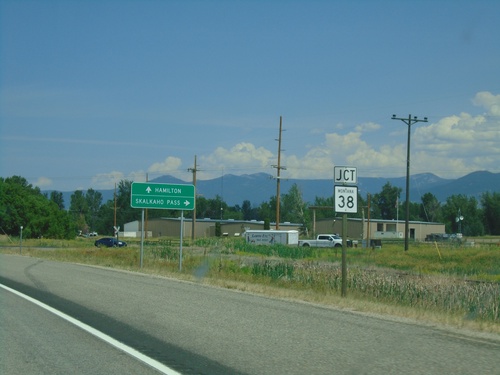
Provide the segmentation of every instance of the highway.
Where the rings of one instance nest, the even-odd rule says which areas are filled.
[[[165,278],[109,269],[49,261],[14,255],[0,255],[0,284],[36,299],[82,322],[182,374],[427,374],[500,374],[500,335],[474,333],[416,324],[407,320],[384,318],[303,303],[286,301]],[[160,373],[155,369],[7,290],[0,289],[0,323],[2,334],[0,372],[6,374],[82,373],[131,374]]]
[[[7,291],[0,289],[0,299],[1,303],[0,314],[1,339],[0,346],[1,360],[0,373],[5,374],[83,374],[94,375],[99,373],[114,374],[120,375],[129,373],[142,374],[159,374],[155,370],[118,350],[69,323],[63,321],[55,315]]]

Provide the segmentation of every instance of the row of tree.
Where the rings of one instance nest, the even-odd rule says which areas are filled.
[[[22,177],[15,176],[8,178],[0,178],[0,230],[9,235],[19,236],[22,225],[24,237],[72,238],[76,235],[97,232],[101,234],[112,235],[114,226],[119,226],[123,229],[125,223],[140,220],[141,210],[130,208],[131,181],[123,180],[118,183],[114,199],[104,202],[101,193],[92,189],[75,191],[70,198],[69,210],[65,210],[65,203],[61,192],[53,191],[49,194],[42,193],[38,187],[33,187]],[[473,197],[462,195],[452,195],[442,204],[432,193],[422,195],[420,203],[410,202],[409,215],[411,221],[438,222],[445,223],[447,233],[462,232],[466,236],[500,235],[500,192],[487,192],[482,195],[480,201]],[[276,196],[272,196],[269,201],[253,207],[250,201],[244,200],[241,205],[229,206],[219,196],[212,199],[196,197],[196,210],[186,212],[185,216],[189,218],[196,212],[196,218],[276,221]],[[395,187],[388,182],[379,193],[365,197],[358,196],[358,213],[352,217],[368,217],[368,211],[372,219],[402,220],[406,213],[406,208],[401,199],[401,188]],[[302,223],[308,229],[311,225],[311,211],[308,203],[303,201],[301,191],[295,183],[287,193],[280,196],[280,222]],[[334,197],[316,197],[313,206],[332,207],[332,210],[320,210],[316,212],[316,219],[333,217]],[[157,210],[151,209],[147,211],[148,218],[165,217],[178,217],[181,212],[170,210]]]

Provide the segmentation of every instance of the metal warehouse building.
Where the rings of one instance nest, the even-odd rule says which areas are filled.
[[[220,223],[222,235],[232,237],[241,235],[246,230],[264,230],[264,221],[250,220],[252,221],[235,220],[197,219],[194,224],[194,230],[195,238],[211,237],[215,236],[216,223]],[[163,236],[170,237],[179,237],[181,225],[181,218],[156,218],[151,219],[144,223],[144,230],[147,234],[146,237],[154,238]],[[127,237],[140,237],[142,228],[140,220],[124,224],[124,232],[120,234]],[[193,226],[192,220],[184,218],[184,223],[183,234],[184,238],[192,238]],[[280,223],[280,229],[287,230],[300,230],[302,224],[284,223]],[[275,228],[275,223],[270,223],[271,228]]]
[[[347,232],[347,237],[354,240],[373,239],[404,239],[405,222],[400,220],[377,220],[379,219],[364,220],[360,218],[348,218]],[[409,221],[409,238],[413,241],[424,241],[427,235],[435,233],[445,233],[445,224],[441,223],[416,221]],[[339,217],[335,218],[317,220],[313,225],[313,233],[342,233],[342,218]]]
[[[348,218],[347,232],[347,238],[360,241],[367,239],[404,239],[405,222],[393,220],[364,220],[360,218]],[[216,223],[220,223],[222,235],[231,237],[238,236],[248,230],[264,230],[264,221],[225,220],[207,219],[196,219],[194,229],[195,238],[211,237],[215,236]],[[180,237],[181,218],[155,218],[144,222],[144,230],[147,238],[168,237]],[[414,221],[409,221],[409,238],[413,241],[424,241],[427,235],[435,233],[445,233],[445,225],[441,223]],[[314,221],[311,236],[321,233],[342,233],[342,217],[333,218]],[[124,232],[119,235],[126,237],[141,237],[141,221],[134,221],[124,225]],[[184,219],[184,225],[183,232],[184,238],[192,238],[193,224],[191,219]],[[297,223],[280,223],[280,230],[297,230],[302,233],[302,225]],[[275,228],[276,224],[271,222],[270,227]]]

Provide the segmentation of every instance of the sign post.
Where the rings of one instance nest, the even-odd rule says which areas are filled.
[[[357,184],[357,168],[353,167],[337,166],[334,169],[334,190],[335,212],[342,213],[342,258],[341,271],[342,275],[341,286],[341,296],[346,297],[347,273],[346,257],[347,249],[347,213],[357,213],[357,202],[358,190],[357,186],[348,186],[348,184]]]
[[[142,209],[141,220],[141,237],[140,256],[140,266],[141,270],[143,266],[143,253],[144,233],[144,213],[145,215],[144,209]]]
[[[150,208],[153,209],[160,209],[181,210],[180,246],[179,271],[182,271],[182,255],[184,216],[184,210],[194,210],[195,206],[195,189],[194,185],[188,184],[171,184],[161,183],[139,182],[132,182],[131,187],[131,208],[142,208],[141,241],[140,266],[142,269],[143,263],[144,222],[144,209]]]

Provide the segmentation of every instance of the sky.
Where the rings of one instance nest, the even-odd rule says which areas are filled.
[[[197,179],[207,180],[230,174],[238,175],[265,172],[276,176],[279,153],[282,178],[333,179],[334,166],[356,166],[358,177],[405,177],[408,129],[411,133],[411,174],[433,173],[442,178],[457,178],[478,170],[500,173],[500,1],[423,0],[419,1],[155,1],[151,0],[95,1],[37,1],[1,0],[0,5],[0,177],[21,176],[42,190],[73,191],[83,189],[111,189],[122,180],[143,182],[168,174],[190,183],[196,156]],[[404,121],[391,119],[394,113],[399,118],[428,119],[408,126]],[[277,149],[282,117],[281,152]]]

